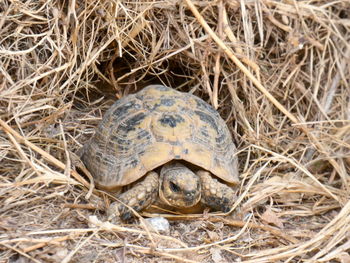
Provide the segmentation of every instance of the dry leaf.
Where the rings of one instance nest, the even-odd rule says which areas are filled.
[[[270,209],[272,208],[267,208],[265,212],[261,215],[261,218],[265,221],[270,224],[272,224],[280,228],[284,228],[284,226],[282,220],[276,215],[277,214]]]
[[[218,233],[211,231],[207,231],[207,233],[211,241],[218,241],[220,238],[218,234]]]
[[[341,263],[350,263],[350,255],[348,253],[344,252],[342,253],[337,257],[339,258]]]

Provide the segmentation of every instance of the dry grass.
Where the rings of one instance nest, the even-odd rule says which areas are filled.
[[[285,1],[272,0],[240,1],[100,1],[33,1],[5,0],[0,3],[0,229],[0,262],[264,262],[350,262],[350,55],[350,1],[325,0]],[[211,103],[228,123],[239,149],[241,178],[240,193],[233,213],[229,215],[215,214],[172,216],[170,232],[162,234],[151,232],[143,222],[127,225],[114,225],[105,221],[104,208],[110,203],[106,195],[93,189],[93,185],[74,170],[77,161],[74,154],[91,135],[103,113],[113,101],[150,83],[160,83],[194,93]]]

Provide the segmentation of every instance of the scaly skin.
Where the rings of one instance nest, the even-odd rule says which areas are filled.
[[[230,211],[231,208],[236,198],[235,193],[232,188],[225,184],[221,183],[216,179],[207,171],[202,170],[195,173],[200,177],[201,181],[201,186],[202,190],[201,197],[201,202],[205,205],[215,210],[226,212]]]
[[[117,202],[113,203],[110,207],[108,213],[109,219],[113,219],[115,216],[119,214],[121,219],[125,221],[131,219],[133,216],[133,212],[126,206],[121,203],[126,204],[137,212],[141,211],[149,206],[157,199],[158,194],[159,180],[159,175],[155,172],[151,171],[146,174],[143,180],[139,182],[131,188],[120,195],[118,198],[119,199],[122,203]]]

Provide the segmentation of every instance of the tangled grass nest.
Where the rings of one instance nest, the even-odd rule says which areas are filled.
[[[172,0],[166,1],[91,1],[5,0],[0,2],[0,222],[0,262],[312,262],[350,262],[350,55],[350,2],[333,0],[281,1],[277,0],[217,1]],[[104,208],[109,205],[109,197],[93,188],[89,179],[76,172],[74,155],[91,136],[102,115],[114,101],[151,83],[159,83],[195,94],[212,104],[226,121],[238,147],[241,180],[234,212],[229,215],[206,213],[202,215],[186,215],[172,221],[168,233],[153,232],[140,217],[139,223],[117,225],[105,221]]]

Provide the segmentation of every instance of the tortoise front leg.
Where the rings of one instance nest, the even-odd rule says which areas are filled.
[[[144,177],[144,179],[133,186],[128,190],[121,194],[118,199],[123,203],[116,202],[111,205],[108,211],[109,219],[112,220],[119,214],[120,218],[125,221],[131,219],[133,216],[133,212],[126,206],[122,204],[122,203],[127,205],[133,209],[138,212],[146,208],[150,205],[156,200],[158,192],[159,180],[159,175],[155,172],[152,171],[147,173]]]
[[[201,202],[205,205],[217,211],[221,211],[225,212],[229,212],[236,198],[235,193],[231,187],[225,184],[221,183],[216,179],[208,172],[203,170],[204,171],[198,171],[196,174],[200,177],[201,181]]]

